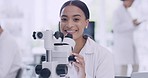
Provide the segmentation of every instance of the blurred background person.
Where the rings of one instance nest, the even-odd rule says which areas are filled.
[[[134,33],[134,41],[135,45],[139,60],[139,66],[140,64],[139,68],[139,72],[144,71],[148,71],[148,66],[146,58],[147,60],[148,58],[148,8],[147,10],[148,5],[146,4],[148,4],[148,0],[135,0],[133,4],[129,9],[128,7],[128,11],[132,17],[133,23],[136,27],[137,25],[137,27]]]
[[[13,37],[5,30],[0,26],[0,78],[16,78],[16,74],[17,75],[19,68],[20,70],[22,65],[21,58],[21,57],[18,45],[17,44]]]
[[[114,13],[113,20],[113,22],[114,20],[113,25],[114,23],[113,28],[114,43],[113,50],[115,62],[115,69],[116,75],[123,75],[128,76],[134,71],[138,71],[138,67],[137,63],[138,65],[137,53],[135,52],[135,48],[134,43],[133,34],[136,28],[136,25],[133,24],[133,20],[130,14],[127,9],[133,4],[134,0],[120,0],[123,1],[123,5],[122,3]]]

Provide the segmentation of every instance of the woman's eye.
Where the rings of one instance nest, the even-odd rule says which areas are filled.
[[[68,20],[66,18],[62,18],[61,21],[63,21],[63,22]]]
[[[81,19],[76,18],[72,19],[76,22],[77,22]]]

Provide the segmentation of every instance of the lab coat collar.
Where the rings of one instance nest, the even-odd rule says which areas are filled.
[[[94,43],[93,45],[94,41],[90,38],[88,37],[86,42],[84,46],[80,52],[80,54],[84,54],[82,53],[87,54],[93,54],[94,52],[93,47]]]

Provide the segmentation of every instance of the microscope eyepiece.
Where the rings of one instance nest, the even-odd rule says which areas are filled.
[[[69,33],[64,37],[73,38],[72,34]]]
[[[64,35],[62,32],[58,31],[57,32],[56,31],[54,35],[56,39],[61,38],[63,41]]]

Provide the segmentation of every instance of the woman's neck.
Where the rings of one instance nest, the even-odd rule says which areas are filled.
[[[84,46],[86,42],[86,39],[85,39],[82,37],[80,38],[76,40],[75,39],[76,44],[74,49],[73,52],[79,54],[81,50]]]

